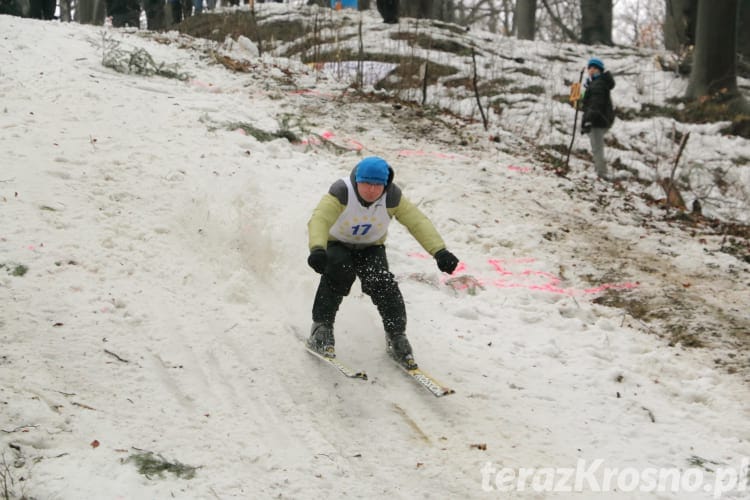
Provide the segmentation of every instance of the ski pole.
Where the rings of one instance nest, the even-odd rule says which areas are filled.
[[[565,162],[564,172],[567,173],[569,164],[569,160],[575,138],[579,108],[580,90],[584,72],[587,69],[584,67],[580,72],[578,84],[571,85],[571,92],[570,99],[573,103],[575,107],[575,112],[572,136]]]

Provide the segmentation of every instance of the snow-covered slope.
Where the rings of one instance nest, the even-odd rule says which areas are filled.
[[[430,125],[411,108],[363,101],[296,62],[269,58],[254,61],[252,73],[232,73],[207,58],[197,42],[185,49],[130,32],[111,30],[105,35],[127,47],[144,47],[157,62],[176,63],[192,77],[185,80],[119,74],[101,65],[103,29],[0,16],[0,425],[0,475],[15,494],[36,498],[483,498],[500,495],[504,477],[491,470],[594,467],[593,478],[565,483],[583,498],[601,498],[603,488],[618,498],[710,498],[721,488],[727,498],[746,498],[746,457],[750,456],[750,413],[747,381],[715,364],[716,351],[674,345],[621,310],[591,302],[603,294],[628,296],[629,290],[669,291],[680,276],[691,276],[690,288],[747,314],[746,269],[727,253],[705,254],[704,245],[659,222],[645,221],[649,208],[585,174],[582,162],[570,180],[553,176],[521,150],[511,156],[485,141],[462,147],[429,130],[421,137],[404,135],[401,123]],[[408,234],[396,224],[389,238],[389,258],[407,301],[410,337],[419,363],[458,392],[438,400],[414,384],[387,359],[377,311],[356,284],[336,323],[337,351],[350,364],[368,370],[369,382],[346,380],[303,350],[296,337],[307,332],[317,276],[306,265],[306,222],[313,207],[333,180],[348,172],[362,155],[377,154],[391,162],[404,192],[430,216],[462,263],[464,281],[447,280]],[[148,451],[197,468],[192,478],[140,474],[132,457]],[[231,124],[244,123],[271,132],[298,118],[313,132],[302,145],[280,139],[262,143]],[[550,492],[549,473],[532,473],[502,495],[534,499],[571,494]],[[648,489],[646,470],[675,470],[687,480],[676,491]],[[342,154],[319,137],[362,151]],[[644,491],[627,491],[634,470]],[[604,469],[618,469],[605,489]],[[555,487],[566,472],[553,471]],[[739,364],[748,354],[733,353]]]

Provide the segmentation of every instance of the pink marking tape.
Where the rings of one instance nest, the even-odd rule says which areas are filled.
[[[351,138],[343,139],[343,143],[347,146],[347,148],[353,151],[360,151],[365,148],[362,143]],[[304,145],[310,145],[317,146],[322,144],[321,140],[317,137],[313,135],[302,139],[300,142]],[[319,135],[322,139],[333,142],[335,135],[332,131],[322,131]]]
[[[309,95],[310,96],[314,96],[326,98],[335,98],[336,96],[335,94],[322,92],[312,89],[299,89],[290,91],[290,94],[305,96]]]
[[[533,170],[531,167],[520,166],[510,165],[509,167],[508,165],[508,170],[521,173],[529,173]]]
[[[537,261],[533,258],[518,258],[510,261],[503,259],[488,259],[487,263],[500,277],[491,281],[492,285],[499,289],[514,288],[523,288],[531,290],[571,296],[600,293],[606,290],[624,290],[633,289],[639,286],[639,282],[605,283],[598,286],[584,289],[566,288],[561,287],[562,279],[552,273],[531,268],[516,269],[518,265],[528,265]],[[450,278],[442,277],[441,282],[445,284],[447,280],[452,280],[450,286],[457,290],[466,289],[473,285],[484,286],[488,280],[481,276],[471,279],[472,283],[458,282],[454,279],[460,274],[467,272],[469,268],[464,262],[460,263]],[[424,259],[432,258],[429,254],[414,252],[407,255],[413,258]]]

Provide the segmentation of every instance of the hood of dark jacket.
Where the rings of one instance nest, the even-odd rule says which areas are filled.
[[[606,84],[607,88],[611,90],[615,87],[615,83],[614,79],[612,75],[609,71],[606,71],[601,74],[600,73],[599,79],[600,79]]]

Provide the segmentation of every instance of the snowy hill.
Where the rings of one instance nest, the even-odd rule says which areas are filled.
[[[0,303],[0,482],[10,498],[452,498],[566,498],[571,490],[583,498],[691,498],[746,498],[750,449],[748,375],[748,264],[721,249],[728,239],[707,226],[685,231],[635,193],[596,181],[586,160],[575,157],[567,179],[553,174],[531,145],[568,142],[555,123],[572,123],[572,109],[551,100],[506,107],[492,132],[500,142],[489,141],[480,124],[452,115],[428,116],[416,107],[381,99],[360,99],[347,85],[292,59],[252,55],[239,44],[229,47],[172,33],[165,35],[0,17]],[[356,284],[341,308],[335,331],[340,358],[370,374],[369,382],[347,380],[304,351],[295,337],[307,334],[317,275],[307,267],[307,219],[323,193],[364,155],[382,155],[396,168],[396,181],[433,221],[463,265],[455,277],[444,276],[402,227],[393,224],[388,247],[390,266],[400,279],[409,315],[408,331],[419,364],[457,391],[438,400],[412,382],[386,357],[378,313]],[[157,63],[176,64],[187,80],[119,73],[101,65],[105,45],[129,52],[142,47]],[[712,135],[720,125],[691,126],[691,157],[709,159],[729,149],[749,157],[745,140]],[[497,38],[492,43],[514,45],[512,56],[541,62],[558,48]],[[621,120],[611,134],[630,146],[646,127],[668,127]],[[587,55],[583,50],[562,67],[549,62],[553,75],[574,74]],[[216,53],[247,63],[249,72],[233,72],[217,62]],[[634,95],[638,77],[622,77],[623,105]],[[680,82],[651,86],[653,100],[665,99]],[[148,457],[171,463],[171,471],[138,469]],[[385,29],[374,15],[366,17],[373,40]],[[256,138],[286,129],[302,140]],[[717,206],[716,215],[743,214],[733,206]],[[621,160],[639,171],[634,148]],[[640,67],[645,59],[634,56],[627,64]]]

